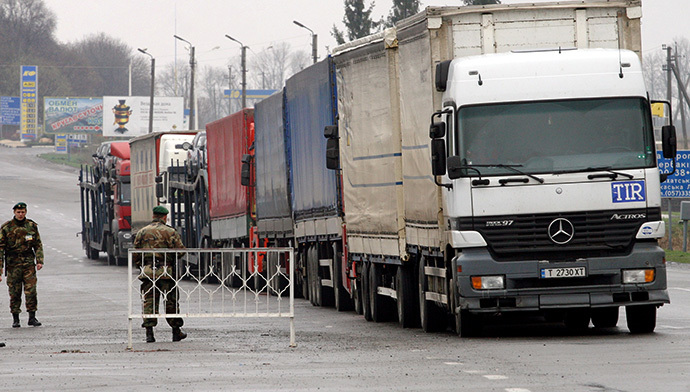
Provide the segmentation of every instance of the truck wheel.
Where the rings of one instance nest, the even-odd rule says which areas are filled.
[[[396,294],[397,298],[396,303],[399,323],[404,328],[413,328],[419,326],[419,312],[418,308],[419,304],[415,290],[414,276],[409,266],[398,266],[396,273]]]
[[[481,320],[480,315],[476,315],[471,313],[465,309],[459,309],[454,313],[455,325],[455,329],[458,335],[459,336],[464,338],[477,336],[481,330]]]
[[[594,327],[599,328],[611,328],[616,327],[619,317],[619,307],[615,306],[616,307],[595,308],[591,310],[591,317]]]
[[[381,275],[382,265],[373,262],[370,264],[369,275],[369,295],[372,321],[379,322],[386,321],[386,312],[384,300],[378,293],[379,281],[379,276]]]
[[[420,322],[422,329],[426,332],[435,332],[445,329],[446,325],[446,316],[433,301],[426,300],[427,282],[427,278],[424,272],[424,268],[426,263],[424,256],[419,260],[418,286]]]
[[[305,300],[309,300],[309,295],[308,274],[306,278],[303,273],[296,275],[293,281],[299,281],[299,286],[301,289],[302,296]],[[301,250],[299,256],[299,260],[297,264],[301,266],[304,271],[308,271],[307,257],[306,254],[307,254],[305,250]]]
[[[88,245],[87,245],[85,250],[87,258],[91,259],[92,260],[98,260],[99,258],[99,250],[93,248]]]
[[[322,302],[322,297],[321,299],[322,291],[321,279],[318,273],[318,262],[319,264],[318,255],[318,250],[315,246],[311,246],[308,252],[308,263],[310,267],[309,269],[308,278],[310,282],[310,299],[311,303],[315,306],[321,306]]]
[[[360,277],[361,289],[362,287],[361,294],[362,309],[365,320],[372,321],[371,304],[369,298],[369,293],[370,289],[369,284],[369,271],[371,263],[367,261],[363,261],[361,275]]]
[[[333,279],[334,302],[335,308],[339,311],[345,311],[352,310],[353,304],[348,292],[343,285],[342,276],[342,261],[341,257],[338,257],[337,246],[334,242],[333,247],[333,263],[334,267],[332,280]]]
[[[116,265],[119,266],[127,266],[128,264],[128,258],[126,257],[116,257]]]
[[[657,309],[655,305],[639,305],[635,306],[626,306],[626,310],[627,326],[631,333],[636,334],[652,333],[654,331],[656,324],[656,317]]]
[[[360,282],[359,278],[352,280],[352,288],[353,304],[355,313],[359,315],[363,314],[362,291],[362,286]]]
[[[573,330],[580,331],[586,330],[588,328],[590,321],[590,309],[586,308],[575,308],[567,310],[565,314],[564,321],[566,328]]]
[[[106,250],[108,262],[108,265],[117,265],[117,261],[115,256],[114,253],[114,241],[112,236],[108,235],[106,237]]]

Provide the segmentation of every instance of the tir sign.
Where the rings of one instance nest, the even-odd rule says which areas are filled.
[[[612,203],[619,203],[640,202],[646,200],[644,181],[628,181],[626,182],[619,182],[611,183]]]

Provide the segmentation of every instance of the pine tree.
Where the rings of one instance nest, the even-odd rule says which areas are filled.
[[[378,28],[381,22],[374,22],[371,17],[374,5],[373,0],[369,7],[365,9],[364,0],[344,0],[344,4],[345,14],[343,18],[343,22],[346,27],[347,38],[351,41],[371,34]],[[345,43],[345,33],[341,31],[334,25],[331,33],[339,45]]]
[[[420,0],[393,0],[393,6],[388,16],[386,26],[392,26],[398,21],[404,19],[413,15],[419,12],[420,4]]]

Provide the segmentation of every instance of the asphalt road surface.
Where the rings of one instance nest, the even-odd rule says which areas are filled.
[[[187,319],[185,329],[190,335],[184,342],[171,343],[171,330],[162,320],[156,329],[157,343],[144,344],[144,330],[135,325],[133,350],[127,351],[127,268],[107,265],[105,254],[97,261],[87,260],[77,234],[80,230],[80,209],[76,170],[45,163],[34,156],[46,148],[14,149],[0,147],[0,221],[12,218],[11,206],[19,200],[28,203],[28,217],[38,222],[45,249],[46,268],[38,272],[39,319],[42,327],[27,327],[27,313],[22,313],[22,328],[12,328],[6,291],[0,292],[0,340],[8,344],[0,350],[0,390],[15,391],[49,390],[147,391],[154,390],[329,391],[369,390],[538,392],[547,391],[690,391],[690,267],[679,265],[669,265],[671,305],[659,309],[656,333],[647,335],[629,335],[622,310],[618,328],[571,334],[562,325],[526,320],[508,320],[489,326],[479,338],[461,339],[450,332],[426,334],[419,329],[401,329],[396,322],[370,323],[354,313],[312,307],[306,300],[296,300],[296,348],[289,348],[289,325],[287,319]]]

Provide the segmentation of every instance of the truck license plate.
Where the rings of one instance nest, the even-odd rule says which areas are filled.
[[[586,276],[586,267],[564,267],[562,268],[545,268],[541,269],[541,278],[561,278],[582,277]]]

